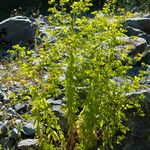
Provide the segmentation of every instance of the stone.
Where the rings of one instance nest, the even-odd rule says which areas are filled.
[[[141,90],[137,92],[132,92],[128,94],[128,97],[131,98],[137,98],[142,95],[144,96],[144,99],[140,100],[140,102],[142,106],[142,110],[144,110],[144,112],[148,113],[146,112],[150,112],[150,88],[146,88],[148,89]]]
[[[0,100],[0,109],[3,105],[3,104]]]
[[[150,124],[150,120],[149,122],[150,117],[147,115],[143,117],[134,118],[134,120],[132,117],[132,122],[130,124],[130,133],[126,136],[126,140],[124,145],[123,145],[121,149],[126,150],[146,150],[150,149],[149,137],[150,131],[150,127],[149,129]]]
[[[147,43],[145,39],[141,38],[136,38],[138,39],[130,39],[131,41],[131,46],[133,46],[133,49],[132,47],[130,53],[129,51],[129,56],[132,56],[130,57],[134,56],[139,53],[142,53],[147,50]]]
[[[24,139],[26,140],[22,140],[17,144],[17,148],[20,150],[30,150],[28,149],[38,150],[38,139]]]
[[[136,36],[140,34],[145,33],[139,29],[128,26],[126,28],[127,32],[126,35],[131,36]]]
[[[0,101],[3,101],[5,96],[3,92],[0,90]]]
[[[5,143],[6,145],[8,138],[7,137],[3,137],[1,138],[0,139],[0,148],[2,148],[2,147],[5,148],[6,147]],[[2,149],[2,150],[3,150],[4,149]]]
[[[126,136],[126,138],[122,145],[122,148],[120,149],[128,150],[132,149],[133,150],[146,150],[150,149],[149,137],[150,133],[150,115],[150,88],[136,92],[133,92],[129,94],[130,99],[131,98],[135,98],[137,99],[140,95],[144,95],[144,100],[140,99],[140,102],[145,115],[141,117],[141,116],[138,115],[137,111],[134,111],[134,115],[132,117],[131,112],[130,112],[129,125],[130,131]]]
[[[150,45],[150,34],[142,33],[143,34],[139,34],[138,37],[140,37],[146,40],[148,45],[149,43]]]
[[[149,85],[150,88],[150,65],[147,65],[146,72],[147,72],[146,79],[148,81]]]
[[[9,99],[4,99],[3,102],[3,104],[7,104],[11,102],[10,101]]]
[[[130,76],[138,76],[139,72],[141,71],[145,71],[145,68],[142,68],[140,64],[139,66],[136,62],[136,66],[135,66],[127,71],[127,75]],[[139,62],[138,61],[138,63],[139,63]]]
[[[20,119],[16,119],[15,121],[16,125],[20,125],[22,122],[22,120]]]
[[[142,17],[146,18],[150,18],[150,14],[146,14]]]
[[[16,115],[16,111],[11,107],[10,106],[7,110],[7,112],[13,115]]]
[[[23,136],[28,137],[34,137],[35,133],[35,129],[36,129],[34,125],[32,124],[34,123],[26,123],[22,126],[22,130]]]
[[[20,133],[16,128],[13,128],[10,132],[10,139],[14,140],[15,141],[19,139],[21,134]]]
[[[147,33],[150,33],[150,18],[147,18],[138,17],[134,18],[128,19],[124,22],[125,25],[133,27],[141,30]]]
[[[140,66],[143,62],[144,63],[148,65],[150,65],[150,51],[148,51],[144,56],[143,55],[141,59],[138,63]]]
[[[60,99],[56,100],[53,98],[51,98],[47,100],[47,104],[48,103],[52,105],[61,105],[62,104],[62,100]]]
[[[22,44],[24,46],[31,44],[34,40],[36,32],[35,30],[36,26],[36,25],[33,19],[29,19],[28,17],[22,16],[16,16],[7,19],[1,22],[0,23],[0,33],[1,37],[0,39],[0,43],[6,43],[6,44],[11,46],[17,44]]]
[[[1,108],[1,110],[6,110],[6,107],[3,105]]]
[[[59,119],[59,123],[62,128],[63,126],[63,129],[65,129],[67,122],[66,117],[65,119],[65,114],[62,108],[62,107],[64,104],[66,100],[64,99],[66,98],[61,96],[61,99],[57,99],[53,98],[47,99],[47,103],[51,105],[52,110],[54,113]]]
[[[21,114],[26,113],[27,109],[27,104],[17,104],[14,106],[14,110],[15,109],[17,113]]]
[[[2,121],[4,116],[3,111],[0,111],[0,121]]]
[[[8,88],[4,86],[2,86],[1,89],[3,92],[8,92]],[[6,67],[4,65],[3,68],[4,69],[6,70]]]
[[[56,113],[63,114],[63,112],[61,108],[63,106],[59,105],[53,105],[52,107],[52,111]]]
[[[46,42],[51,43],[57,41],[57,38],[51,35],[50,34],[47,30],[48,29],[52,28],[49,24],[48,17],[44,16],[46,17],[40,16],[36,19],[36,21],[38,25],[39,32],[39,36],[37,37],[36,38],[37,42],[39,43]]]
[[[0,122],[0,137],[6,137],[8,134],[8,128],[6,123]]]
[[[139,53],[141,54],[142,53],[147,51],[147,43],[145,39],[137,37],[138,38],[133,38],[126,36],[121,39],[124,41],[124,44],[119,45],[115,48],[118,50],[121,50],[122,51],[126,49],[127,47],[131,47],[129,49],[129,51],[128,55],[131,57],[133,57]]]
[[[39,33],[40,40],[38,41],[45,42],[51,43],[56,41],[58,39],[55,37],[50,35],[46,30],[45,28],[44,30],[40,30],[40,35]]]

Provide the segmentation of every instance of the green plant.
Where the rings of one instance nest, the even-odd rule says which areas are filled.
[[[115,1],[109,1],[109,3],[105,4],[103,10],[92,13],[93,17],[88,18],[82,14],[90,9],[88,8],[93,5],[90,0],[71,1],[67,0],[60,0],[60,3],[55,3],[55,0],[50,0],[49,4],[54,6],[48,10],[54,14],[49,19],[52,25],[60,27],[59,30],[49,29],[50,34],[58,38],[55,43],[43,43],[43,47],[37,51],[38,55],[32,55],[33,51],[29,54],[24,52],[24,49],[17,46],[15,48],[20,50],[19,57],[16,61],[20,67],[17,77],[24,76],[24,85],[28,89],[31,96],[32,113],[37,129],[37,133],[36,135],[39,139],[41,149],[65,149],[69,150],[78,149],[86,150],[95,148],[96,149],[104,149],[108,146],[112,149],[114,143],[119,144],[128,130],[129,130],[126,124],[127,119],[125,111],[130,108],[137,108],[140,112],[140,107],[138,99],[130,99],[127,95],[128,93],[139,90],[141,87],[140,82],[142,79],[142,75],[132,77],[127,75],[127,71],[132,67],[132,59],[128,57],[129,48],[122,51],[117,50],[116,46],[124,42],[119,37],[123,37],[125,32],[122,28],[121,22],[128,16],[122,15],[116,16],[114,15],[115,5]],[[65,112],[67,120],[67,128],[65,131],[59,124],[58,118],[55,116],[46,100],[50,97],[56,97],[61,93],[65,94],[66,99]],[[71,10],[69,14],[66,8],[69,4]],[[60,80],[60,76],[65,76],[65,80]],[[60,84],[64,88],[60,89]],[[42,77],[46,74],[47,78]],[[119,59],[115,56],[120,56],[120,59]],[[125,65],[121,62],[126,62],[126,65]],[[116,133],[122,133],[117,135]]]

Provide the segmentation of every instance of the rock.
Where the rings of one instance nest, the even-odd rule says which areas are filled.
[[[24,139],[26,140],[22,140],[17,144],[17,148],[20,150],[30,150],[28,149],[38,150],[38,139]]]
[[[128,55],[131,57],[133,57],[139,53],[143,53],[145,51],[146,53],[147,49],[147,43],[145,39],[137,37],[138,38],[133,38],[126,36],[121,39],[125,42],[125,44],[119,45],[115,48],[122,51],[128,47],[130,47],[130,49]]]
[[[150,14],[146,14],[142,17],[146,18],[150,18]]]
[[[15,121],[16,125],[20,125],[22,122],[22,120],[20,119],[16,119]]]
[[[49,16],[44,16],[43,19],[43,21],[47,24],[49,24]]]
[[[51,35],[46,31],[48,29],[44,28],[41,28],[39,32],[40,32],[39,36],[40,40],[38,41],[51,43],[56,41],[57,39],[57,38]],[[47,28],[48,28],[48,27],[47,26]]]
[[[49,98],[51,99],[47,99],[47,103],[48,103],[52,105],[61,105],[62,104],[62,100],[60,99],[56,100],[53,98]]]
[[[2,108],[3,104],[0,100],[0,108]]]
[[[64,114],[64,113],[61,108],[63,106],[59,105],[53,105],[52,107],[52,111],[56,113],[63,114]]]
[[[6,123],[0,122],[0,137],[6,137],[8,134],[8,128]]]
[[[150,33],[150,18],[142,18],[138,17],[140,18],[135,18],[127,19],[124,23],[125,25],[133,27],[141,30],[147,33]]]
[[[140,64],[144,63],[148,65],[150,65],[150,51],[148,51],[141,59],[138,63],[138,65],[142,65]]]
[[[27,112],[27,106],[29,105],[25,104],[17,104],[14,106],[14,110],[15,109],[17,113],[22,114]]]
[[[1,108],[1,110],[6,110],[6,107],[3,105]]]
[[[15,149],[15,143],[7,137],[3,137],[0,139],[0,148],[1,150],[14,150]],[[3,146],[1,147],[1,146]],[[2,148],[2,149],[1,148]]]
[[[132,56],[130,57],[137,55],[135,54],[141,53],[147,50],[147,43],[145,39],[141,38],[136,38],[138,39],[130,39],[129,42],[131,41],[131,46],[133,46],[133,49],[132,47],[130,53],[129,51],[129,56]]]
[[[1,138],[0,139],[0,148],[4,148],[6,149],[6,144],[8,140],[8,138],[7,137],[3,137]],[[4,149],[2,149],[2,150],[3,150]]]
[[[18,43],[23,45],[24,46],[31,44],[34,40],[35,36],[35,31],[36,25],[32,18],[30,19],[24,16],[16,16],[7,19],[1,22],[0,23],[0,35],[1,33],[0,43],[5,43],[10,46],[15,45],[13,44],[18,44]]]
[[[0,87],[1,91],[6,92],[8,92],[8,88],[3,85]],[[4,66],[2,66],[5,71],[6,69],[6,67]]]
[[[14,140],[15,141],[19,139],[20,137],[20,132],[15,128],[13,128],[10,132],[10,139]]]
[[[3,92],[0,90],[0,101],[3,101],[5,96]]]
[[[36,129],[34,125],[32,124],[34,123],[26,123],[22,126],[22,130],[23,136],[28,137],[34,137],[35,133],[35,129]]]
[[[3,111],[0,111],[0,121],[2,121],[4,116]]]
[[[18,95],[20,92],[20,87],[15,87],[15,85],[12,89],[12,91],[16,93]]]
[[[145,71],[146,69],[145,68],[141,66],[141,63],[140,65],[138,64],[139,62],[135,64],[137,65],[127,71],[127,75],[130,76],[138,76],[139,72],[141,71]]]
[[[150,88],[150,65],[147,65],[146,72],[147,72],[146,79],[146,80],[149,85]]]
[[[136,92],[132,92],[128,94],[129,98],[137,98],[142,95],[144,96],[144,99],[142,100],[140,100],[140,102],[142,106],[142,108],[144,111],[144,112],[148,113],[146,112],[150,112],[150,88],[149,88]]]
[[[140,95],[144,95],[146,97],[142,100],[140,100],[140,102],[142,106],[142,110],[144,111],[145,115],[142,117],[141,117],[135,114],[139,114],[137,112],[133,113],[136,115],[134,116],[130,116],[129,120],[129,124],[130,132],[127,134],[125,139],[122,145],[122,148],[120,149],[129,150],[146,150],[150,149],[149,137],[150,133],[150,115],[150,89],[146,89],[144,90],[140,90],[142,91],[130,93],[130,98],[136,98],[140,96]],[[130,113],[131,115],[131,112]]]
[[[143,34],[139,34],[138,37],[144,38],[147,42],[147,44],[150,44],[150,34],[142,33]]]
[[[9,109],[6,109],[7,114],[6,115],[7,120],[8,119],[12,119],[14,117],[18,118],[19,116],[20,118],[19,114],[15,111],[16,110],[11,107],[7,108]]]
[[[52,28],[49,24],[48,17],[47,16],[43,17],[44,16],[39,16],[36,20],[36,21],[38,25],[39,32],[39,36],[37,37],[36,38],[37,42],[39,43],[46,42],[51,43],[56,41],[57,39],[57,38],[51,35],[50,34],[47,30],[48,29]]]
[[[65,117],[65,114],[62,108],[63,104],[64,106],[65,101],[65,97],[59,96],[61,97],[58,97],[62,99],[57,99],[53,98],[47,99],[47,103],[51,105],[52,110],[54,113],[59,119],[59,123],[62,128],[66,130],[66,127],[67,121]]]
[[[126,35],[131,36],[136,36],[140,34],[145,33],[139,29],[128,26],[126,28],[127,32]]]
[[[65,130],[66,130],[66,127],[67,121],[65,117],[65,114],[62,108],[62,106],[63,106],[65,102],[65,98],[64,97],[60,99],[55,99],[53,98],[47,99],[47,104],[48,102],[51,106],[52,110],[54,113],[59,119],[59,123],[61,127]]]
[[[7,112],[13,115],[16,115],[16,111],[11,107],[10,106],[7,110]]]
[[[126,140],[124,146],[123,144],[121,149],[126,150],[146,150],[150,149],[149,134],[150,136],[150,127],[149,129],[150,125],[150,118],[147,114],[146,116],[142,117],[135,118],[130,120],[131,121],[130,126],[130,133],[127,135]]]
[[[64,112],[63,112],[61,107],[63,106],[64,100],[65,99],[61,99],[49,98],[51,99],[47,99],[47,103],[49,103],[51,105],[52,109],[52,110],[56,115],[60,116],[64,116]]]
[[[10,101],[9,99],[4,99],[3,102],[3,104],[7,104],[11,102]]]

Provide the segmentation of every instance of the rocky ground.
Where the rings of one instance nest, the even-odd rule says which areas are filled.
[[[142,104],[145,115],[144,117],[136,117],[130,119],[130,124],[131,132],[127,136],[124,143],[121,147],[116,147],[116,149],[125,150],[146,150],[150,149],[150,86],[150,14],[145,14],[147,15],[137,16],[131,19],[126,20],[124,23],[126,27],[127,31],[127,36],[123,38],[127,44],[125,45],[119,45],[117,49],[123,49],[128,45],[132,45],[133,47],[129,55],[133,57],[138,53],[142,53],[143,55],[140,61],[136,62],[133,69],[129,71],[129,75],[134,75],[138,74],[138,71],[142,69],[141,64],[143,62],[147,64],[147,68],[143,68],[148,71],[145,83],[148,87],[148,89],[142,90],[136,93],[131,93],[131,96],[136,96],[141,94],[145,94],[145,98]],[[25,150],[31,148],[38,149],[38,139],[34,139],[35,135],[35,128],[32,120],[28,119],[25,119],[25,115],[30,113],[31,106],[28,99],[25,99],[24,103],[13,104],[11,101],[11,97],[10,95],[11,91],[15,92],[17,95],[16,99],[19,101],[19,97],[21,96],[21,89],[25,87],[18,83],[17,82],[10,86],[9,84],[4,84],[3,77],[7,72],[7,66],[3,63],[1,63],[0,68],[0,131],[0,141],[1,149],[14,149]],[[13,18],[9,18],[1,22],[0,23],[0,40],[1,48],[0,55],[3,60],[7,57],[7,51],[13,44],[19,43],[25,45],[32,43],[35,38],[40,43],[44,41],[43,36],[46,36],[46,40],[50,42],[58,39],[52,36],[45,30],[50,27],[47,21],[47,17],[40,17],[36,20],[20,16],[18,16]],[[62,95],[56,99],[52,98],[46,101],[52,105],[53,112],[54,110],[59,116],[63,116],[63,113],[60,108],[63,104],[66,98]],[[36,32],[35,28],[38,28],[40,34],[39,37],[35,37]],[[138,38],[132,40],[131,36],[137,36]],[[21,116],[24,115],[24,117]]]

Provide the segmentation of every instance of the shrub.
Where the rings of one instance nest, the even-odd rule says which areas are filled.
[[[135,108],[141,111],[138,99],[132,100],[127,97],[127,93],[139,90],[141,87],[140,83],[141,77],[137,76],[132,77],[127,75],[128,69],[132,68],[132,60],[127,56],[129,50],[117,51],[116,46],[122,43],[121,38],[117,38],[125,35],[121,23],[127,16],[124,15],[114,16],[115,5],[115,1],[109,1],[109,3],[105,4],[102,11],[92,12],[93,18],[88,18],[81,13],[87,12],[92,4],[90,0],[78,1],[60,0],[59,4],[52,0],[48,3],[56,7],[48,9],[54,14],[49,19],[51,25],[60,27],[59,30],[55,29],[49,29],[50,34],[57,37],[57,41],[54,43],[43,42],[43,47],[34,52],[26,50],[26,54],[21,50],[20,57],[16,60],[20,68],[16,76],[16,77],[21,78],[21,81],[28,90],[31,96],[32,112],[32,116],[35,121],[35,124],[37,128],[37,137],[39,138],[41,149],[69,149],[67,150],[80,149],[84,150],[91,149],[105,149],[107,145],[112,148],[114,143],[119,144],[128,130],[129,130],[126,125],[127,119],[125,111],[130,108]],[[56,97],[61,93],[65,94],[66,102],[64,109],[67,120],[67,128],[65,131],[59,124],[58,118],[55,116],[46,100],[50,97]],[[66,7],[69,3],[71,7],[70,13],[66,12]],[[43,78],[45,74],[47,74],[47,79]],[[17,45],[14,49],[20,49]],[[116,56],[121,56],[118,60]],[[124,60],[127,65],[123,65]],[[64,76],[64,80],[59,79]],[[32,53],[36,53],[36,55],[32,55]]]

